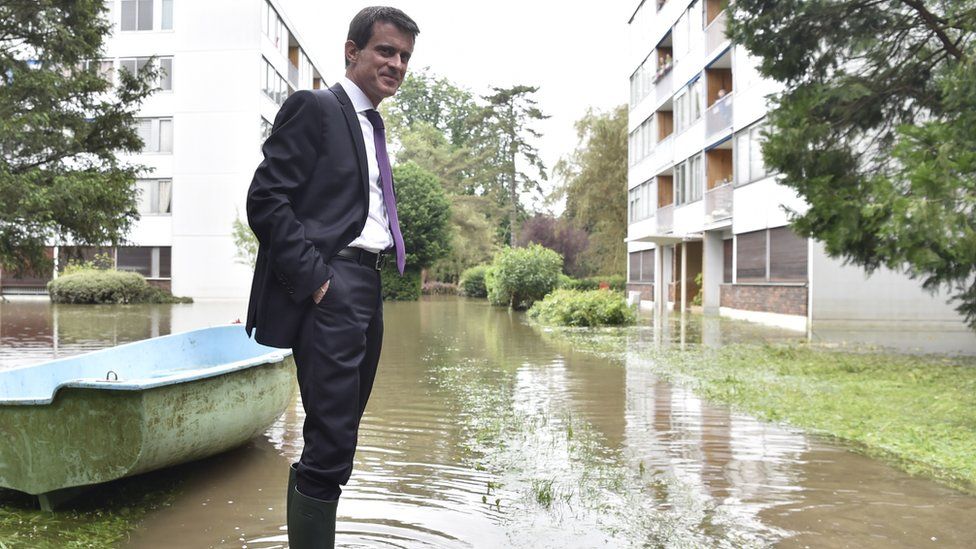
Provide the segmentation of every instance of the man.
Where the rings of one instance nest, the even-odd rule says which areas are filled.
[[[403,273],[405,252],[397,218],[383,123],[376,109],[384,98],[394,95],[403,80],[419,29],[414,21],[397,8],[369,6],[358,13],[351,22],[345,48],[346,76],[329,90],[297,91],[282,105],[263,150],[265,158],[256,171],[248,193],[247,210],[249,223],[260,243],[250,299],[246,328],[261,344],[293,349],[306,419],[303,430],[305,444],[299,464],[293,465],[288,494],[288,534],[291,548],[334,547],[336,509],[341,489],[351,474],[360,420],[370,393],[381,348],[383,328],[379,267],[388,249],[395,257],[398,269]]]

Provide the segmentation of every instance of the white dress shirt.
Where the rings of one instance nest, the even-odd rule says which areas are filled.
[[[358,86],[345,76],[338,82],[342,87],[349,97],[357,113],[364,140],[368,169],[369,196],[368,213],[366,222],[362,232],[350,245],[375,253],[393,246],[393,240],[389,227],[389,222],[383,198],[374,139],[374,133],[372,125],[366,116],[364,111],[376,108]]]

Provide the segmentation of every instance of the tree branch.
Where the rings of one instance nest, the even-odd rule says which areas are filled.
[[[929,29],[936,35],[943,44],[946,50],[957,59],[962,60],[966,59],[966,55],[956,47],[956,45],[944,31],[942,25],[944,20],[936,16],[926,9],[921,0],[901,0],[901,2],[915,10]]]

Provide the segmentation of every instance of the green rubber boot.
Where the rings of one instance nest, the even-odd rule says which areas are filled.
[[[288,500],[287,519],[289,547],[293,549],[335,549],[335,537],[336,515],[338,500],[332,501],[325,501],[307,496],[298,491],[297,487],[290,490]]]

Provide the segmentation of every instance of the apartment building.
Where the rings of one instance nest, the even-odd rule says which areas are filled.
[[[817,323],[893,321],[923,322],[962,330],[962,319],[941,294],[932,295],[922,290],[919,283],[890,270],[880,270],[869,276],[861,269],[827,257],[820,243],[797,236],[789,229],[787,207],[802,212],[806,204],[764,165],[761,153],[761,131],[768,108],[765,96],[778,90],[776,83],[760,77],[755,62],[742,47],[730,44],[726,36],[727,13],[724,0],[645,0],[638,3],[630,21],[630,77],[628,209],[628,290],[633,298],[680,310],[699,303],[705,311],[809,331]]]
[[[239,298],[247,296],[252,268],[240,261],[232,235],[235,218],[245,222],[245,193],[261,155],[260,148],[283,101],[296,90],[324,87],[322,74],[277,0],[107,0],[114,31],[106,43],[104,59],[90,61],[109,79],[117,80],[121,71],[135,71],[156,59],[161,73],[157,91],[145,101],[137,117],[137,129],[145,144],[142,152],[125,158],[148,168],[135,185],[140,190],[138,208],[141,215],[124,246],[113,248],[51,246],[50,253],[60,269],[70,261],[105,254],[120,269],[140,272],[156,285],[172,289],[173,294],[198,298]],[[41,292],[53,274],[28,277],[4,276],[0,281],[4,293]]]

